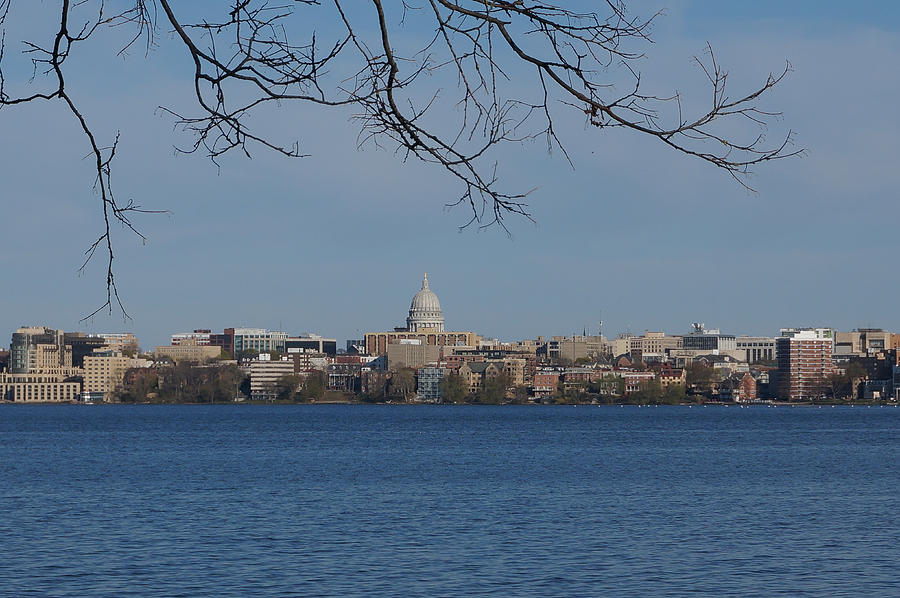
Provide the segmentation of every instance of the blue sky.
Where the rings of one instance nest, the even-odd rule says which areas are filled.
[[[44,324],[68,330],[136,332],[145,347],[166,342],[170,333],[202,327],[259,326],[345,338],[402,324],[424,270],[443,305],[447,326],[511,340],[595,330],[602,313],[605,334],[650,329],[683,334],[694,320],[737,334],[774,334],[782,326],[882,327],[900,331],[900,318],[895,307],[900,284],[892,271],[898,215],[900,116],[893,106],[900,95],[900,6],[889,2],[805,2],[660,2],[630,1],[630,10],[644,15],[666,7],[641,67],[649,84],[699,97],[706,90],[690,59],[711,42],[736,91],[749,88],[790,60],[794,71],[766,103],[784,112],[783,126],[794,129],[808,156],[758,167],[751,183],[759,193],[749,194],[722,172],[634,135],[586,130],[579,119],[560,120],[576,169],[538,144],[506,147],[498,157],[501,176],[514,189],[538,188],[529,199],[535,221],[510,219],[511,237],[498,229],[458,231],[466,211],[445,209],[458,191],[440,170],[398,160],[390,151],[356,150],[357,128],[346,115],[286,105],[275,115],[277,126],[295,135],[312,157],[292,161],[257,149],[252,160],[229,156],[219,170],[202,156],[175,156],[172,144],[188,142],[156,108],[160,105],[190,108],[189,67],[165,34],[149,57],[109,58],[108,46],[97,44],[71,60],[71,89],[100,135],[122,134],[115,174],[118,191],[145,206],[172,210],[170,215],[141,218],[148,243],[117,233],[119,285],[132,321],[116,313],[78,322],[102,301],[104,277],[100,260],[79,277],[81,254],[100,230],[99,212],[83,141],[60,105],[47,104],[0,110],[0,235],[3,239],[0,266],[6,283],[0,301],[0,345],[18,325]],[[18,6],[29,27],[53,3]]]

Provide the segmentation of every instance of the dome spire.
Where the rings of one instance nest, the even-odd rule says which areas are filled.
[[[429,288],[427,276],[427,272],[424,273],[424,274],[422,286],[422,289],[426,289]]]

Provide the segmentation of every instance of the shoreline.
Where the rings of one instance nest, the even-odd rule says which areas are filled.
[[[837,407],[896,407],[900,406],[897,402],[882,401],[856,402],[786,402],[772,401],[748,403],[735,402],[731,403],[716,402],[694,403],[539,403],[535,402],[517,403],[442,403],[420,402],[313,401],[308,402],[272,401],[251,401],[212,402],[110,402],[88,403],[77,401],[50,401],[42,402],[34,401],[24,402],[0,401],[0,406],[46,405],[111,406],[145,406],[149,405],[172,406],[214,406],[230,405],[247,406],[290,406],[363,405],[393,407],[435,407],[458,406],[485,407],[622,407],[717,407],[721,408],[772,407],[808,408]]]

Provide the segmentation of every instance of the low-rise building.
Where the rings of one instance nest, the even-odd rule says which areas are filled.
[[[620,376],[624,382],[624,393],[626,396],[640,391],[644,385],[648,383],[656,377],[655,373],[651,371],[622,371],[620,370],[615,373]]]
[[[657,377],[663,390],[674,385],[686,386],[686,371],[681,368],[674,368],[664,367],[657,372]]]
[[[157,346],[154,351],[154,358],[157,360],[167,358],[176,363],[183,361],[203,362],[217,358],[221,355],[222,350],[220,347],[208,345],[199,345],[195,339],[183,339],[178,345],[162,346]]]
[[[559,371],[548,371],[540,370],[535,373],[532,387],[535,398],[551,397],[556,391],[561,375]]]
[[[254,360],[250,366],[250,381],[251,399],[256,400],[274,400],[277,396],[276,384],[283,378],[294,374],[294,361],[285,359],[278,361]]]
[[[499,377],[503,371],[493,362],[464,362],[459,369],[459,375],[464,379],[468,395],[474,395],[485,388],[485,383],[489,380]]]
[[[123,386],[126,370],[149,367],[153,365],[151,361],[124,356],[121,352],[111,350],[99,352],[84,358],[84,379],[83,392],[90,395],[94,400],[111,401],[116,390]]]
[[[634,358],[642,361],[646,363],[664,361],[667,357],[667,353],[672,350],[682,349],[683,343],[683,337],[679,336],[668,336],[663,332],[645,331],[644,336],[633,336],[628,339],[628,353]]]
[[[73,402],[78,400],[82,391],[82,384],[80,380],[66,377],[55,373],[43,373],[35,372],[19,374],[0,372],[0,399],[16,402],[40,403],[47,402]]]
[[[775,361],[775,339],[770,337],[762,337],[740,336],[736,338],[736,350],[744,352],[743,361],[750,363],[755,363],[761,361]]]

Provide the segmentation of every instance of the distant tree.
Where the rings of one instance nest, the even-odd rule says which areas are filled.
[[[529,389],[527,385],[521,384],[523,385],[517,385],[513,388],[512,395],[512,402],[519,404],[525,403],[530,399]]]
[[[144,368],[134,368],[126,371],[125,378],[132,381],[124,385],[115,392],[116,400],[122,402],[145,402],[151,399],[151,395],[155,396],[157,388],[157,373],[156,369]]]
[[[702,392],[707,392],[711,391],[712,385],[717,380],[718,376],[714,368],[706,365],[701,362],[695,362],[686,366],[686,384],[690,387]]]
[[[277,400],[284,401],[292,400],[298,397],[302,379],[297,374],[287,374],[280,377],[274,384],[273,390]]]
[[[850,378],[846,374],[842,374],[835,372],[826,376],[825,383],[825,389],[828,397],[837,400],[852,398],[852,387]]]
[[[448,403],[461,403],[465,401],[467,394],[467,388],[464,380],[462,376],[454,372],[450,372],[444,376],[440,383],[442,401]]]
[[[598,394],[604,396],[616,396],[620,397],[624,395],[625,386],[625,382],[623,378],[612,373],[605,374],[597,381],[589,383],[588,387],[588,391],[594,394]]]
[[[687,398],[684,385],[680,384],[669,384],[664,390],[662,398],[663,402],[670,404],[678,404],[684,402]]]
[[[392,373],[389,385],[389,393],[392,398],[396,398],[404,401],[408,401],[415,395],[416,387],[415,370],[411,368],[402,368]]]
[[[511,384],[509,376],[502,372],[500,375],[486,379],[482,387],[475,396],[475,400],[480,403],[489,404],[501,404],[505,399],[506,393]]]
[[[324,397],[326,389],[327,381],[324,372],[316,370],[307,373],[303,382],[301,390],[299,391],[298,398],[306,400],[318,400]]]
[[[658,378],[652,378],[641,383],[638,391],[632,394],[630,398],[633,402],[642,403],[658,403],[663,399],[664,393],[660,382]]]

